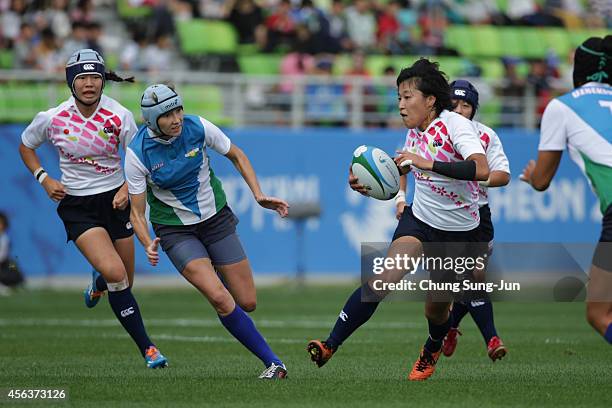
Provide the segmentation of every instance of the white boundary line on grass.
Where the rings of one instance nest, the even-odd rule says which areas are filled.
[[[31,327],[36,326],[59,327],[109,327],[120,326],[116,319],[84,319],[26,318],[12,319],[0,318],[0,327]],[[256,326],[263,328],[296,329],[329,329],[332,322],[309,320],[282,320],[254,319]],[[145,326],[182,327],[222,327],[218,319],[173,318],[175,319],[145,319]],[[409,322],[370,322],[361,329],[378,330],[415,329],[420,329],[425,327],[425,323]]]

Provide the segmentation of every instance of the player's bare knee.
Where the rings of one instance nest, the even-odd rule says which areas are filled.
[[[110,262],[106,262],[96,269],[102,274],[102,275],[107,282],[112,283],[122,282],[127,276],[124,266],[120,263]]]
[[[255,299],[252,299],[248,300],[243,300],[239,302],[239,306],[245,311],[247,312],[251,312],[255,311],[257,304]]]
[[[232,312],[234,308],[235,303],[229,292],[223,287],[214,290],[207,295],[208,299],[211,304],[218,313],[222,315],[228,314]]]

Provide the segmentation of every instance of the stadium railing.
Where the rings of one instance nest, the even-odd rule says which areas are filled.
[[[308,76],[287,77],[274,75],[213,74],[188,71],[150,75],[143,73],[135,73],[138,82],[134,84],[124,84],[108,83],[105,92],[118,100],[134,113],[136,118],[140,119],[139,98],[147,84],[165,81],[174,83],[184,98],[186,111],[202,115],[218,125],[238,127],[251,126],[281,126],[300,128],[313,125],[346,126],[355,129],[381,126],[402,127],[397,111],[397,94],[394,77]],[[70,96],[62,74],[45,74],[38,71],[0,70],[0,123],[28,123],[39,112],[56,105]],[[522,96],[503,96],[503,81],[484,81],[481,77],[473,79],[481,94],[481,106],[477,118],[492,127],[505,126],[531,129],[536,128],[539,120],[537,109],[539,102],[532,87],[526,87]],[[567,87],[557,83],[555,95],[567,91]]]

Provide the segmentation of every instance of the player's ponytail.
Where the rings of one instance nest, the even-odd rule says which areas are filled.
[[[105,79],[108,80],[116,82],[128,82],[133,83],[134,81],[134,76],[125,78],[121,77],[114,72],[115,71],[109,70],[111,71],[105,72]]]

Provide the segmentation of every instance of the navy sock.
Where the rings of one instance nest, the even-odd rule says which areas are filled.
[[[468,306],[471,316],[478,327],[486,343],[488,343],[492,337],[497,336],[496,329],[494,323],[492,303],[489,299],[472,300]]]
[[[461,302],[454,302],[453,307],[451,313],[451,318],[452,322],[451,327],[454,328],[458,328],[460,323],[463,318],[469,311],[468,307],[465,303]]]
[[[148,348],[154,345],[149,338],[144,327],[138,306],[130,288],[115,292],[108,290],[108,300],[115,315],[125,330],[132,338],[143,356]]]
[[[374,313],[380,302],[361,302],[362,290],[371,291],[367,285],[363,285],[355,290],[348,299],[337,320],[335,325],[326,341],[328,346],[335,350],[358,328],[369,320]]]
[[[128,333],[137,345],[143,356],[147,348],[153,345],[146,332],[139,309],[138,305],[129,288],[119,291],[109,291],[108,296],[111,307],[117,318]]]
[[[428,319],[429,333],[429,337],[425,343],[424,348],[433,354],[441,350],[442,344],[444,338],[448,332],[451,326],[452,320],[450,314],[449,317],[444,323],[440,324],[435,324]]]
[[[98,291],[105,291],[108,289],[107,284],[105,280],[102,275],[99,275],[96,280],[96,287]]]
[[[219,319],[226,329],[250,351],[262,361],[267,368],[272,364],[270,363],[283,364],[281,360],[275,355],[263,337],[258,331],[250,317],[236,304],[235,309],[227,316],[219,316]]]
[[[612,344],[612,322],[608,327],[605,333],[604,337],[608,342],[608,343]]]

